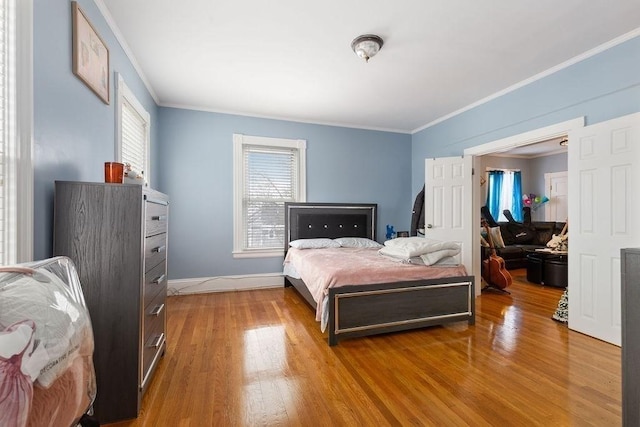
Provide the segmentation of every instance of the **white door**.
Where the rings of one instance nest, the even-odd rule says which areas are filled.
[[[426,159],[425,172],[425,237],[434,239],[458,242],[461,246],[461,263],[465,265],[468,274],[473,276],[473,235],[470,229],[473,223],[472,208],[472,156]],[[475,286],[480,286],[478,281]]]
[[[617,345],[621,344],[620,248],[640,246],[640,227],[637,222],[640,215],[640,199],[637,195],[640,184],[640,113],[583,128],[569,133],[569,190],[572,198],[569,207],[569,310],[569,328]]]
[[[545,180],[545,188],[550,200],[545,205],[545,221],[549,221],[564,222],[568,216],[568,175],[566,171],[563,172],[549,173],[544,174]]]

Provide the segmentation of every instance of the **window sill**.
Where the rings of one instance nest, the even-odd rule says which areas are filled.
[[[255,250],[237,251],[233,251],[233,258],[255,258],[278,257],[284,257],[284,249],[270,249],[268,250]]]

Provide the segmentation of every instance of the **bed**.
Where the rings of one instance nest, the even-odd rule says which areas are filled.
[[[285,287],[293,287],[318,312],[318,304],[326,304],[328,315],[328,342],[330,346],[337,345],[339,340],[413,329],[464,321],[471,325],[475,323],[475,302],[474,277],[465,274],[446,277],[405,280],[386,280],[382,283],[344,284],[327,288],[325,301],[316,301],[305,281],[285,269]],[[285,268],[288,259],[289,243],[301,239],[358,237],[376,240],[377,204],[329,203],[285,203]]]

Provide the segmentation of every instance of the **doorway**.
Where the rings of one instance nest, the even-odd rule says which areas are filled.
[[[568,174],[566,170],[565,172],[544,173],[545,183],[545,188],[548,193],[550,201],[545,204],[545,221],[554,221],[558,222],[565,221],[568,216]]]
[[[469,148],[464,150],[464,155],[473,157],[472,163],[474,171],[481,171],[481,156],[503,152],[557,138],[563,137],[569,134],[570,132],[584,127],[584,117],[578,118],[495,141]],[[480,180],[482,173],[474,173],[472,180],[473,193],[472,196],[472,217],[473,249],[472,256],[473,274],[477,283],[481,283],[480,224],[480,210],[483,204]],[[476,296],[480,295],[480,286],[476,286]]]

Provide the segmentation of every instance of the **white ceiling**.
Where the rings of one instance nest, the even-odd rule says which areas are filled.
[[[563,153],[567,153],[569,147],[565,145],[559,145],[562,140],[566,141],[567,137],[563,136],[560,137],[537,143],[530,144],[508,149],[503,152],[498,152],[491,154],[492,156],[503,157],[513,157],[530,159],[545,156]]]
[[[403,132],[412,132],[622,36],[640,35],[640,0],[393,0],[348,1],[252,0],[95,0],[125,46],[159,104],[245,115]],[[378,55],[366,63],[354,54],[350,46],[352,39],[365,33],[374,33],[384,38],[384,46]]]

